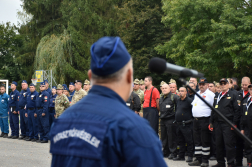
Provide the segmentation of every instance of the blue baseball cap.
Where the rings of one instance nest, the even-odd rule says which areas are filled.
[[[35,86],[32,82],[30,85],[31,86]]]
[[[56,89],[56,86],[53,86],[52,89]]]
[[[45,82],[41,82],[40,85],[41,86],[45,85]]]
[[[71,85],[75,86],[76,85],[72,82],[71,81],[69,85]]]
[[[14,81],[11,83],[17,86],[18,85],[17,82]]]
[[[48,82],[47,78],[46,80],[44,80],[45,83],[49,83]]]
[[[126,48],[124,44],[121,40],[120,37],[102,37],[92,45],[90,50],[91,54],[91,69],[94,74],[100,76],[106,76],[112,74],[116,72],[122,68],[128,63],[131,58],[131,57]]]
[[[27,81],[25,80],[23,80],[22,83],[26,83],[27,85]]]

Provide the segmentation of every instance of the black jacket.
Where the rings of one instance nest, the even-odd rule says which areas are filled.
[[[174,118],[175,120],[175,114],[177,103],[177,102],[179,98],[176,94],[172,94],[171,91],[167,96],[163,95],[160,99],[159,101],[160,113],[160,117],[161,119]],[[173,101],[171,98],[173,95]]]
[[[247,101],[250,95],[249,92],[247,93],[245,97],[243,97],[243,90],[242,90],[238,92],[238,104],[240,107],[240,112],[241,116],[240,121],[240,129],[243,130],[246,128],[244,127],[248,125],[247,124],[248,115],[246,115],[247,108],[246,107]]]
[[[236,125],[239,123],[240,113],[240,108],[237,101],[238,99],[238,95],[236,91],[233,91],[229,90],[220,100],[218,104],[217,105],[217,101],[219,94],[216,95],[214,99],[214,103],[213,107],[214,107],[218,110],[229,120],[235,125]],[[212,111],[211,120],[210,118],[211,123],[216,122],[214,121],[223,122],[225,121],[219,117],[214,111]]]
[[[130,109],[134,111],[138,111],[138,113],[141,109],[141,106],[140,99],[138,95],[132,91],[132,92],[129,98],[126,102],[126,104]]]

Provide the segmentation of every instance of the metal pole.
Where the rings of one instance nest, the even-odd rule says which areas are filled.
[[[226,123],[233,128],[235,133],[245,141],[249,143],[250,145],[251,148],[252,146],[252,141],[246,136],[241,133],[239,129],[234,126],[226,117],[211,105],[203,98],[193,89],[189,86],[188,82],[183,78],[178,79],[188,88],[197,96],[209,107],[220,117],[224,120],[225,124]]]

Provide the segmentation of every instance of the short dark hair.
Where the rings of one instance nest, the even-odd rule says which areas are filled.
[[[149,81],[153,81],[152,77],[151,76],[147,76],[144,78],[148,78]]]
[[[209,84],[213,84],[215,88],[215,83],[211,82],[209,82]]]
[[[6,89],[5,85],[1,85],[0,88],[2,88],[2,87]]]

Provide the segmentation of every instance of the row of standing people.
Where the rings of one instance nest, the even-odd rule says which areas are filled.
[[[39,92],[37,92],[34,84],[32,83],[28,86],[27,81],[23,80],[21,85],[22,89],[20,93],[16,88],[17,84],[14,80],[11,84],[11,92],[9,96],[5,92],[5,86],[0,87],[1,92],[0,99],[1,97],[0,110],[0,124],[2,133],[0,136],[1,137],[12,139],[22,139],[28,141],[43,143],[47,143],[49,139],[49,134],[50,128],[54,120],[63,113],[65,109],[74,104],[84,97],[87,93],[90,87],[90,82],[85,79],[84,86],[82,90],[82,83],[80,80],[76,80],[74,84],[72,81],[69,85],[69,90],[66,84],[61,85],[59,84],[56,89],[55,85],[50,90],[48,82],[46,79],[44,82],[40,83]],[[8,137],[9,130],[8,119],[8,115],[10,120],[11,135]],[[19,135],[19,117],[20,119],[20,123],[21,135]]]
[[[251,150],[247,143],[244,143],[239,137],[235,135],[234,131],[192,92],[184,87],[177,89],[176,81],[171,79],[168,85],[162,81],[160,87],[162,91],[161,96],[157,89],[152,84],[152,78],[148,76],[144,81],[136,79],[134,82],[134,93],[139,96],[134,99],[141,102],[143,110],[143,117],[147,119],[158,135],[158,121],[160,117],[161,134],[161,138],[163,146],[163,155],[176,161],[185,160],[185,152],[187,148],[188,157],[187,161],[189,166],[209,166],[209,159],[212,154],[211,160],[217,159],[216,167],[220,167],[225,166],[225,162],[224,157],[227,156],[227,164],[230,166],[242,166],[243,152],[244,147],[248,163],[251,167]],[[237,80],[233,80],[224,78],[217,82],[209,83],[206,78],[200,78],[199,83],[196,78],[190,78],[189,85],[199,93],[206,101],[217,109],[246,135],[249,136],[252,128],[248,122],[252,119],[249,116],[249,108],[251,103],[249,90],[252,86],[248,77],[244,77],[241,84],[242,90],[238,91]],[[127,106],[133,105],[137,107],[129,107],[138,114],[141,109],[130,97]],[[193,162],[193,154],[195,154],[196,159]],[[179,151],[176,149],[179,145]]]

